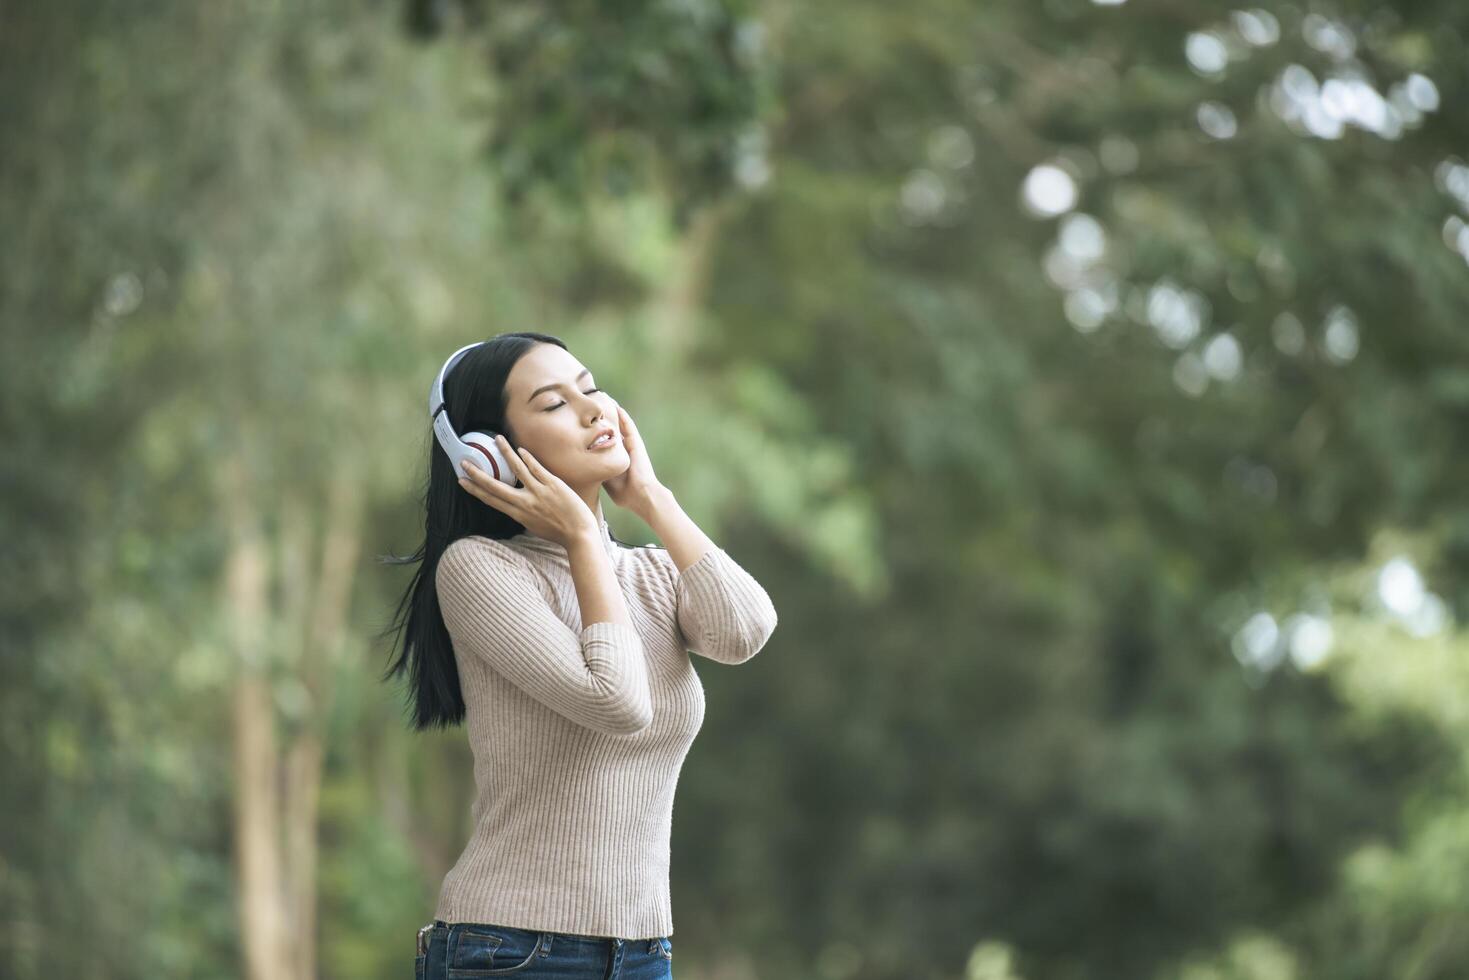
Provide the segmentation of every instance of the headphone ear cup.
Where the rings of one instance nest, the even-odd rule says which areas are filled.
[[[508,461],[496,443],[493,435],[481,432],[471,432],[460,436],[460,440],[476,452],[468,457],[473,463],[491,474],[495,479],[512,487],[520,486],[518,479]],[[456,464],[456,469],[463,477],[462,465]]]

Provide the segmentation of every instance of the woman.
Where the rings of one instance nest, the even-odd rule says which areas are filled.
[[[407,670],[417,730],[467,722],[476,785],[470,840],[441,885],[434,921],[419,931],[416,966],[418,980],[497,976],[646,980],[671,977],[670,832],[675,786],[682,763],[704,717],[704,693],[688,652],[725,664],[741,664],[761,649],[776,626],[777,614],[765,590],[691,520],[658,478],[632,419],[555,336],[518,331],[499,335],[465,353],[443,380],[445,410],[455,433],[490,432],[514,471],[515,487],[468,466],[462,480],[447,453],[431,446],[425,545],[405,561],[421,561],[393,622],[405,644],[387,676]],[[600,505],[603,486],[614,503],[640,516],[664,545],[629,548],[613,537]]]

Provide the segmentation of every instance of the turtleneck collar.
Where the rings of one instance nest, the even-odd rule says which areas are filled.
[[[565,548],[558,543],[525,530],[518,534],[513,536],[512,540],[555,552],[565,555]],[[604,547],[609,554],[616,554],[617,546],[612,537],[610,527],[606,519],[599,516],[600,534]]]

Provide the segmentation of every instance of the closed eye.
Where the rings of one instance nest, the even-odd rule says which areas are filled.
[[[542,411],[550,411],[563,406],[567,403],[563,401],[545,409]],[[595,387],[591,390],[583,393],[589,395],[597,393],[603,390]]]

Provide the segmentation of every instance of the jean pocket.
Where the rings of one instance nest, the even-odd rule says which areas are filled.
[[[658,946],[664,958],[672,960],[673,953],[671,939],[667,936],[658,938]]]
[[[530,967],[543,947],[544,932],[494,925],[466,924],[451,926],[448,945],[447,980],[469,980],[473,978],[508,975]]]

